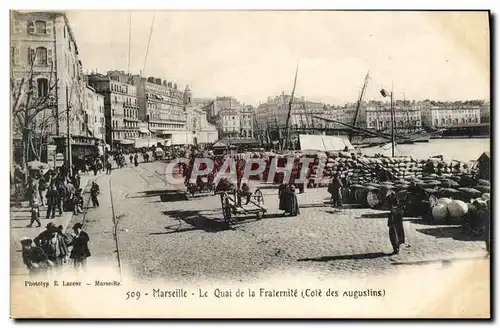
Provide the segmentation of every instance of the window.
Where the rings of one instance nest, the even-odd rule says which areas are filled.
[[[46,27],[47,29],[46,22],[44,21],[36,21],[35,24],[35,33],[38,34],[46,34]]]
[[[48,80],[45,78],[39,78],[37,81],[38,98],[39,97],[44,97],[48,96]]]
[[[36,49],[36,64],[42,66],[46,66],[48,63],[47,53],[47,49],[43,47],[39,47],[37,48]]]
[[[11,61],[12,65],[19,65],[20,59],[20,57],[19,48],[15,47],[11,47]]]
[[[16,34],[20,34],[22,31],[22,22],[18,20],[14,20],[14,33]]]
[[[28,33],[31,34],[35,34],[35,22],[31,21],[29,22],[28,23]]]

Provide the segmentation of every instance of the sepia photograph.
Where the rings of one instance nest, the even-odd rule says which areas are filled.
[[[490,318],[491,172],[491,15],[490,11],[185,10],[10,10],[10,318],[386,318]]]

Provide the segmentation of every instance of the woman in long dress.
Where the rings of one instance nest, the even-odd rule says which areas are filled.
[[[286,207],[287,199],[287,185],[283,183],[279,186],[278,192],[279,202],[279,210],[281,210],[285,212],[282,214],[286,214],[287,212],[287,205]]]
[[[296,216],[300,214],[298,201],[297,199],[295,186],[291,183],[288,187],[287,194],[288,201],[287,202],[287,208],[288,206],[287,212],[288,212],[290,216]]]

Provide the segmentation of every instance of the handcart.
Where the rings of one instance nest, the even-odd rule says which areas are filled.
[[[259,221],[267,211],[267,209],[263,207],[264,203],[264,198],[261,190],[257,188],[253,194],[247,199],[240,195],[239,191],[234,190],[229,192],[225,191],[220,193],[222,210],[224,219],[225,222],[230,223],[232,222],[232,218],[237,216],[244,215],[255,215]]]

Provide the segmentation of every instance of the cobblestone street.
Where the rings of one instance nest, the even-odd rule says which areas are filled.
[[[348,274],[369,275],[378,274],[412,265],[419,265],[459,259],[468,260],[485,257],[484,242],[460,240],[460,226],[446,226],[426,225],[418,219],[406,218],[404,224],[410,247],[404,247],[398,255],[391,255],[392,249],[389,241],[386,214],[381,211],[366,209],[351,209],[333,210],[326,202],[327,192],[325,188],[307,190],[298,196],[301,214],[296,217],[280,217],[278,208],[277,189],[264,188],[265,205],[269,212],[259,221],[252,217],[244,217],[230,227],[223,222],[219,196],[198,197],[187,200],[180,191],[165,190],[164,163],[156,162],[113,171],[110,176],[103,176],[98,180],[101,188],[101,206],[86,213],[86,230],[91,238],[92,261],[104,259],[108,264],[116,263],[116,246],[113,236],[113,209],[118,222],[118,241],[122,266],[126,272],[142,278],[195,279],[234,279],[240,281],[248,281],[277,270],[301,269],[317,271],[321,275],[344,275]],[[111,205],[110,187],[112,191],[113,208]]]

